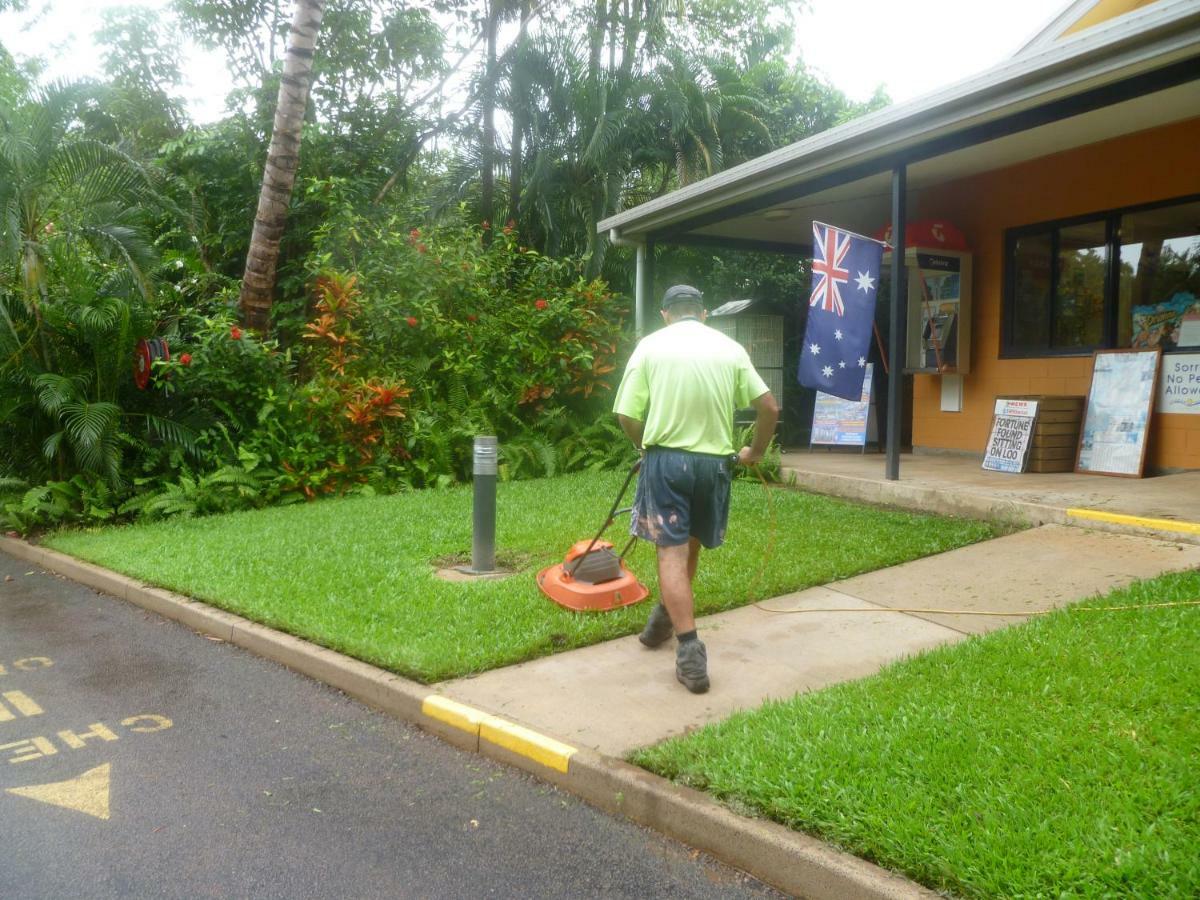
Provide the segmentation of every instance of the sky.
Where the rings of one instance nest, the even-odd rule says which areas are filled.
[[[809,10],[796,21],[797,55],[853,100],[867,100],[881,83],[894,101],[902,102],[953,83],[999,63],[1014,52],[1066,4],[1066,0],[1008,0],[1004,3],[964,0],[809,0]],[[101,51],[91,39],[105,8],[129,4],[163,8],[170,0],[29,0],[26,14],[0,13],[0,41],[19,58],[41,55],[48,63],[47,75],[53,79],[101,75]],[[197,122],[219,119],[230,84],[221,55],[192,46],[184,49],[186,83],[180,92]]]

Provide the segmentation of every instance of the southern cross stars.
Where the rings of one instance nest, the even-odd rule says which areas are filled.
[[[866,358],[860,356],[858,360],[858,367],[865,367],[866,363]]]
[[[841,341],[843,338],[843,334],[841,330],[835,330],[834,335],[836,340]]]
[[[819,344],[813,343],[809,347],[811,355],[820,355],[820,348]]]
[[[825,378],[832,378],[833,374],[833,370],[831,366],[826,366],[822,368],[822,373]]]
[[[869,271],[864,272],[860,272],[855,280],[860,291],[869,292],[874,286],[874,280]]]

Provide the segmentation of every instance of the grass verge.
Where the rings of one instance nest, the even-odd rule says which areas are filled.
[[[900,662],[869,678],[772,704],[635,754],[635,762],[653,771],[707,790],[728,803],[808,832],[942,891],[978,897],[1200,897],[1200,606],[1121,612],[1065,611]],[[1079,606],[1133,605],[1200,598],[1200,570],[1146,581]]]
[[[53,534],[44,542],[55,549],[191,596],[418,680],[431,682],[474,673],[635,632],[648,614],[648,604],[604,614],[576,614],[557,607],[538,591],[532,574],[559,560],[574,541],[591,537],[612,502],[624,473],[607,473],[501,484],[498,497],[497,546],[526,565],[517,575],[500,581],[449,583],[434,577],[434,561],[471,551],[471,490],[467,488],[338,500],[197,519]],[[750,482],[735,484],[728,541],[724,547],[703,557],[696,585],[698,612],[713,613],[759,599],[917,558],[990,537],[994,529],[983,523],[878,509],[792,491],[770,491]],[[654,593],[657,588],[651,549],[642,545],[631,554],[630,565]],[[772,528],[777,539],[770,560],[763,553]],[[622,521],[608,535],[618,542],[627,529]]]

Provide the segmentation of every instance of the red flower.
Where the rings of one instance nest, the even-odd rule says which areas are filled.
[[[470,322],[476,322],[478,317],[474,314],[468,314],[466,319]]]
[[[417,252],[423,254],[427,252],[427,246],[423,243],[418,243],[416,246]]]
[[[419,322],[417,318],[412,316],[408,316],[406,321],[409,327],[415,328],[418,326]]]
[[[420,236],[420,230],[414,227],[409,233],[410,243],[415,243]]]
[[[542,298],[538,298],[535,302],[535,307],[540,310],[544,310],[549,306],[546,300]]]
[[[189,353],[184,353],[179,357],[179,361],[182,365],[187,366],[191,364],[192,358]]]
[[[242,332],[239,327],[233,326],[230,331],[230,336],[232,340],[240,340],[242,337]]]

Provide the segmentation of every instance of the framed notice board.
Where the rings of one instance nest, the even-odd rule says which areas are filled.
[[[1156,391],[1161,349],[1100,351],[1095,352],[1092,379],[1081,428],[1075,471],[1129,477],[1141,477],[1143,473],[1151,415]]]

